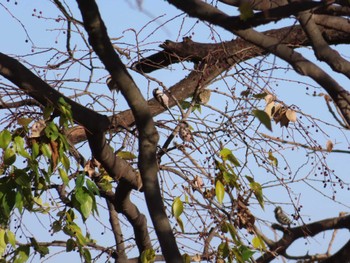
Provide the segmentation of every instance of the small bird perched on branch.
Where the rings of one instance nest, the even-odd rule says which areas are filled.
[[[191,131],[190,126],[186,121],[182,120],[179,124],[179,136],[184,142],[188,142],[193,144],[194,147],[201,153],[202,153],[200,149],[195,144],[193,136]]]
[[[176,119],[172,113],[171,112],[169,108],[169,98],[163,91],[158,88],[155,88],[152,93],[155,100],[162,106],[169,111],[169,112],[175,121]]]
[[[185,121],[181,121],[179,125],[180,129],[179,130],[179,136],[183,141],[188,142],[193,142],[193,136],[191,131],[190,128],[189,124]]]
[[[288,225],[289,228],[292,222],[288,217],[283,211],[281,207],[279,206],[277,206],[274,211],[276,220],[282,225]]]

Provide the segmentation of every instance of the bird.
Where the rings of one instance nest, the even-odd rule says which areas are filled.
[[[282,225],[288,225],[288,228],[292,222],[288,217],[283,211],[281,207],[279,206],[277,206],[274,211],[276,220]]]
[[[158,88],[155,88],[153,91],[153,96],[159,104],[161,104],[164,108],[168,109],[169,107],[169,98],[163,91]]]
[[[108,76],[106,80],[106,83],[108,87],[111,91],[114,90],[118,93],[120,89],[119,88],[117,84],[113,81],[111,76]]]
[[[189,124],[185,121],[181,121],[179,125],[180,129],[179,130],[179,135],[182,140],[186,142],[193,142],[193,136],[191,131],[190,128]]]
[[[190,126],[186,121],[182,120],[179,124],[179,137],[185,142],[187,142],[192,143],[195,148],[201,153],[202,153],[200,149],[196,145],[194,141],[194,139],[191,131]]]
[[[155,100],[163,107],[168,110],[171,115],[172,116],[175,121],[176,119],[172,113],[169,108],[169,98],[163,91],[158,88],[160,87],[156,88],[155,88],[152,93]]]

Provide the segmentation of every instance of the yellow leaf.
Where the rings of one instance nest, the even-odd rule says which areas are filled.
[[[183,210],[183,204],[179,197],[176,197],[174,200],[173,204],[172,205],[172,210],[173,216],[177,219],[182,214]]]
[[[225,192],[224,186],[220,180],[217,180],[215,188],[216,196],[219,203],[222,204],[224,198]]]
[[[266,246],[264,242],[259,236],[255,236],[252,240],[252,244],[254,248],[262,250],[266,250]]]

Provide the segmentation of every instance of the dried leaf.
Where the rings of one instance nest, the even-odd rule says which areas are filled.
[[[332,99],[328,94],[324,94],[324,98],[327,102],[331,102],[332,100]]]
[[[275,105],[275,103],[273,102],[271,102],[267,104],[265,108],[265,111],[270,118],[272,118],[273,115],[272,112]]]
[[[95,166],[94,166],[92,161],[90,160],[89,159],[86,163],[86,164],[84,168],[84,172],[86,172],[90,178],[94,177],[96,173],[95,170]]]
[[[294,110],[288,109],[286,112],[286,116],[290,121],[295,122],[296,122],[297,118],[296,116],[296,112]]]
[[[330,140],[328,140],[326,144],[326,150],[329,152],[331,152],[333,148],[333,142]]]
[[[279,121],[280,123],[280,127],[288,127],[289,123],[289,120],[286,115],[286,110],[282,115],[281,113],[281,117]]]
[[[198,254],[196,254],[196,255],[192,257],[192,260],[195,262],[200,262],[201,260],[201,256]]]
[[[264,99],[267,105],[271,103],[275,100],[275,97],[273,95],[269,94],[265,96]]]
[[[199,176],[195,176],[194,183],[196,187],[201,188],[205,185],[204,184],[202,178]]]

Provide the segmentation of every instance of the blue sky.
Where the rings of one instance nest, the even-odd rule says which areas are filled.
[[[134,59],[136,38],[140,45],[140,49],[149,50],[149,54],[161,49],[157,46],[167,39],[180,42],[184,36],[192,36],[193,41],[204,42],[213,42],[221,40],[231,40],[234,36],[218,28],[211,28],[185,16],[163,1],[142,1],[142,6],[138,7],[136,2],[101,0],[98,4],[110,37],[116,38],[115,43],[122,48],[130,48]],[[0,23],[5,26],[0,27],[0,35],[5,36],[0,43],[0,51],[12,55],[24,55],[20,58],[26,61],[26,66],[30,68],[30,63],[44,65],[63,60],[60,54],[53,56],[57,50],[64,49],[65,43],[65,36],[63,32],[66,26],[62,21],[56,22],[57,12],[50,1],[41,1],[39,5],[33,1],[18,1],[17,5],[12,1],[0,0]],[[291,70],[286,71],[287,64],[271,56],[264,62],[269,62],[266,68],[276,65],[282,68],[274,70],[271,78],[268,72],[265,78],[269,80],[268,86],[274,89],[279,99],[289,105],[296,105],[304,112],[327,123],[322,124],[323,133],[304,118],[301,120],[318,143],[325,147],[327,140],[332,140],[336,149],[348,150],[347,133],[332,127],[335,122],[328,111],[322,96],[312,96],[314,91],[318,94],[324,91],[311,81],[298,75]],[[314,182],[315,190],[303,183],[301,178],[313,170],[309,167],[313,161],[306,161],[306,150],[285,151],[287,155],[278,157],[282,161],[283,157],[290,163],[293,174],[301,181],[291,184],[291,192],[287,193],[286,188],[270,186],[264,190],[268,199],[275,202],[289,203],[291,197],[300,199],[303,208],[301,213],[305,222],[313,221],[335,216],[341,211],[348,211],[349,190],[328,186],[324,189],[321,182]],[[78,81],[86,78],[88,72],[81,64],[77,63],[68,70],[64,70],[39,74],[53,85],[57,84],[59,78],[63,75],[71,80],[60,86],[60,90],[66,94],[73,94],[73,89],[79,88],[84,89],[86,83]],[[348,169],[347,154],[325,153],[325,157],[328,164],[345,183],[349,182],[347,173]],[[183,77],[189,74],[189,70],[183,70],[183,65],[174,65],[171,70],[161,70],[150,75],[158,79],[168,87],[176,83]],[[101,104],[112,102],[102,95],[109,95],[109,91],[104,83],[107,73],[100,64],[96,63],[95,67],[101,67],[96,71],[95,79],[99,82],[91,87],[91,91],[101,94]],[[313,246],[305,245],[303,240],[293,247],[293,251],[301,254],[310,248],[310,252],[325,252],[318,250],[320,246],[326,247],[327,242],[323,242],[323,236],[317,239],[309,239]],[[88,229],[98,238],[109,243],[113,237],[103,228],[103,224],[93,225],[93,219],[88,219]],[[136,82],[146,97],[150,97],[150,91],[158,85],[154,82],[149,82],[143,77],[135,73],[131,72]],[[274,222],[273,215],[274,206],[270,205],[263,212],[257,205],[251,208],[254,215],[262,219]],[[270,178],[251,160],[249,167],[258,182],[269,184]],[[217,81],[210,88],[218,87],[220,91],[227,92],[227,86],[237,85],[237,91],[245,88],[236,84],[234,69],[232,78],[225,83]],[[72,46],[78,57],[85,54],[86,47],[74,32]],[[274,125],[272,133],[263,128],[259,130],[272,136],[285,136],[289,131]],[[72,261],[76,253],[63,254],[47,259],[47,262],[61,262],[68,259]],[[126,109],[126,104],[120,95],[113,94],[118,104],[113,106],[117,112]],[[211,101],[214,107],[218,107],[231,102],[215,94]],[[93,101],[86,93],[80,100],[86,106]],[[236,149],[235,154],[240,160],[244,160],[244,150]],[[77,14],[75,1],[67,1],[72,11]],[[38,221],[38,236],[46,234],[49,229],[42,230]],[[134,199],[144,208],[144,203],[139,193]],[[99,221],[108,223],[105,213],[101,212]],[[313,58],[312,52],[306,48],[302,53],[308,57]],[[335,76],[340,83],[345,83],[349,80],[341,76]],[[289,20],[266,26],[276,28]],[[293,207],[286,205],[286,210],[289,214],[294,213]],[[334,190],[337,191],[335,203],[330,198]],[[340,240],[332,247],[336,250],[341,244]],[[337,50],[345,53],[345,47],[338,46]],[[339,240],[350,237],[344,234],[339,236]],[[201,116],[206,116],[209,111],[204,110]],[[155,119],[165,119],[163,114]],[[48,48],[52,49],[48,52],[40,53]],[[256,63],[258,59],[248,63]],[[262,102],[259,107],[265,107]],[[90,157],[88,151],[85,157]],[[233,13],[231,8],[226,10]],[[227,146],[233,148],[232,143]],[[326,68],[322,63],[316,62]],[[142,212],[147,213],[145,208]]]

